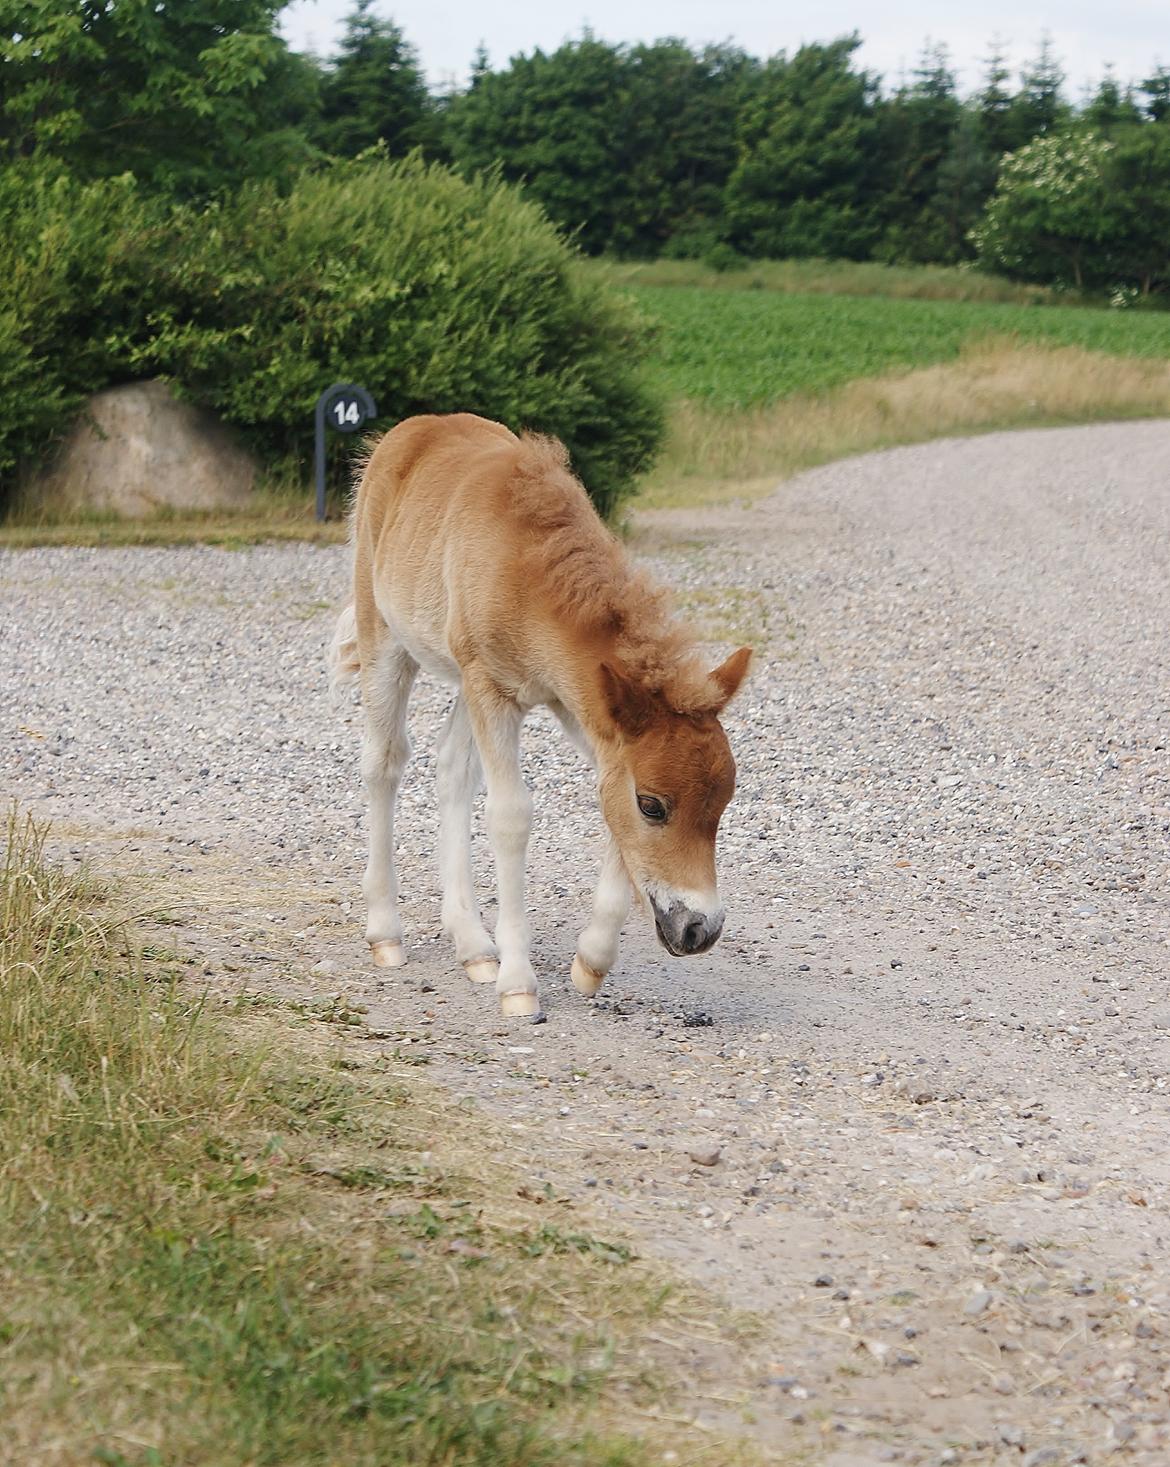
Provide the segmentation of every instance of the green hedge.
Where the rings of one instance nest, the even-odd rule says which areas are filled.
[[[5,269],[0,275],[0,498],[11,488],[18,466],[44,458],[90,392],[125,377],[124,360],[129,344],[143,332],[142,296],[144,257],[161,244],[162,234],[129,176],[83,186],[72,180],[56,165],[22,164],[0,171],[0,237],[4,242]]]
[[[303,176],[287,195],[259,183],[208,209],[177,208],[159,217],[127,179],[81,189],[63,180],[24,188],[29,216],[21,221],[29,272],[44,258],[55,267],[30,295],[0,284],[0,356],[8,333],[17,367],[0,369],[0,402],[14,409],[0,421],[0,474],[44,451],[46,427],[89,392],[115,382],[159,374],[239,427],[266,464],[308,468],[313,404],[322,387],[335,380],[356,380],[371,390],[379,405],[379,428],[421,411],[471,411],[562,437],[599,508],[608,514],[652,458],[662,435],[662,408],[641,374],[650,330],[634,305],[589,276],[540,210],[494,178],[465,182],[443,167],[371,156]]]

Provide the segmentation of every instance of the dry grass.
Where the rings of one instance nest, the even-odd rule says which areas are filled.
[[[639,507],[675,507],[757,497],[794,472],[843,457],[892,446],[999,429],[1170,415],[1170,362],[1118,357],[1072,348],[1049,348],[995,337],[966,348],[957,361],[853,382],[822,394],[792,396],[763,408],[740,412],[720,411],[688,400],[675,404],[666,449],[637,501]]]
[[[688,1429],[685,1388],[660,1341],[685,1341],[688,1362],[727,1348],[711,1305],[676,1289],[617,1236],[600,1237],[570,1200],[532,1189],[512,1138],[459,1107],[361,1034],[359,1014],[250,1002],[212,1013],[167,957],[135,950],[117,915],[117,893],[45,866],[43,829],[12,816],[0,839],[0,1251],[0,1462],[66,1467],[95,1461],[118,1467],[334,1464],[350,1467],[640,1467],[672,1450],[678,1463],[711,1466],[759,1460],[732,1442]]]
[[[1021,304],[1078,303],[1045,287],[1021,284],[965,267],[927,266],[893,266],[874,262],[816,259],[746,261],[744,267],[720,272],[699,261],[662,259],[648,262],[603,262],[593,266],[615,283],[625,285],[706,288],[724,290],[760,290],[786,293],[873,296],[903,299]]]
[[[345,520],[339,516],[318,524],[312,509],[275,500],[242,511],[168,512],[141,519],[118,519],[111,516],[65,517],[15,512],[0,524],[0,548],[23,548],[42,545],[90,546],[162,546],[192,544],[207,544],[235,548],[270,541],[297,541],[324,544],[343,543],[347,534]]]

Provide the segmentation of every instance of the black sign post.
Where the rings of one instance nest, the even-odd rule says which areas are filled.
[[[324,521],[326,514],[325,483],[325,439],[326,427],[342,433],[352,433],[358,431],[377,416],[376,404],[370,393],[360,386],[338,382],[325,390],[318,398],[315,411],[316,503],[317,521]]]

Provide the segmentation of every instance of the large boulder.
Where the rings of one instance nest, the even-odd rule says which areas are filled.
[[[186,510],[238,508],[248,503],[256,476],[256,463],[215,415],[175,398],[164,381],[153,380],[104,390],[90,399],[53,462],[25,487],[27,502],[57,509],[86,509],[110,512],[127,517],[143,517],[165,507]]]

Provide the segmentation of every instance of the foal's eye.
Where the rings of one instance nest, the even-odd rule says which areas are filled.
[[[666,821],[668,812],[662,801],[653,796],[638,794],[637,799],[638,807],[643,816],[652,823],[662,823]]]

